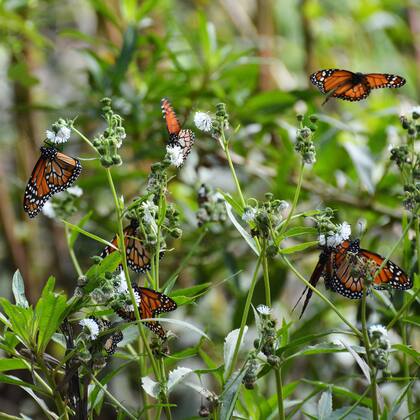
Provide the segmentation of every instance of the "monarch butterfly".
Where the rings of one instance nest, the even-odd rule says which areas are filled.
[[[354,73],[348,70],[332,69],[325,69],[315,72],[310,76],[310,80],[322,93],[326,93],[327,97],[324,103],[328,101],[330,97],[333,97],[349,101],[358,101],[366,98],[370,93],[371,89],[384,88],[398,88],[404,85],[407,81],[402,77],[397,75],[382,73]]]
[[[117,348],[117,344],[123,340],[123,333],[120,331],[116,331],[111,334],[112,335],[107,336],[103,344],[103,347],[108,355],[110,355],[114,354]],[[111,327],[111,323],[107,320],[103,320],[102,322],[104,326],[104,329],[108,329]]]
[[[40,212],[45,203],[52,195],[64,190],[72,185],[81,173],[82,167],[78,159],[65,155],[53,147],[40,147],[41,154],[33,170],[25,190],[23,203],[24,211],[28,213],[29,217],[33,218]]]
[[[403,270],[389,259],[379,273],[378,270],[384,262],[385,258],[373,252],[360,248],[360,240],[354,240],[352,241],[346,241],[334,248],[325,248],[320,255],[318,262],[310,278],[309,282],[314,288],[322,276],[325,282],[326,288],[331,290],[351,299],[359,299],[363,296],[364,280],[367,275],[374,276],[373,283],[374,288],[379,290],[389,288],[401,290],[406,290],[413,287],[413,282]],[[306,287],[299,300],[306,294],[305,300],[300,317],[302,317],[312,295],[312,290]]]
[[[181,149],[183,154],[183,159],[185,160],[189,154],[191,150],[195,140],[195,135],[193,131],[189,129],[182,129],[181,125],[171,104],[167,98],[163,98],[161,101],[161,107],[164,119],[165,119],[167,128],[169,135],[169,145],[172,146],[178,145]]]
[[[134,292],[138,294],[140,298],[139,309],[140,317],[141,319],[154,318],[160,313],[173,311],[177,308],[177,304],[171,298],[160,292],[147,288],[133,285]],[[165,331],[159,322],[155,321],[149,321],[144,323],[149,329],[163,339],[166,339],[166,335]],[[135,314],[133,310],[129,312],[122,309],[117,309],[116,312],[122,318],[131,321],[135,321]]]
[[[139,225],[136,220],[131,220],[130,224],[123,231],[128,266],[135,272],[140,273],[150,270],[151,266],[150,263],[151,259],[142,242],[137,236],[137,230]],[[118,240],[116,235],[111,242],[114,247],[108,246],[104,249],[100,255],[100,257],[104,258],[118,248]]]

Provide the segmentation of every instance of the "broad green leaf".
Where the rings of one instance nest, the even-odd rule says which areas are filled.
[[[29,304],[25,295],[25,288],[23,279],[19,270],[16,270],[16,271],[13,276],[12,283],[12,289],[16,304],[16,305],[24,308],[28,308]]]
[[[225,379],[227,379],[226,375],[230,371],[232,363],[235,350],[239,337],[240,329],[236,329],[229,332],[229,334],[225,337],[224,346],[224,364],[225,368],[224,371]],[[243,330],[243,334],[241,338],[239,345],[238,351],[240,351],[244,343],[244,340],[248,330],[246,325]]]
[[[1,359],[0,360],[0,372],[4,372],[10,370],[29,369],[28,365],[24,360],[17,358],[3,358]]]
[[[193,297],[209,288],[211,285],[211,283],[203,283],[198,285],[187,288],[179,289],[171,293],[171,297],[185,296],[186,297]]]
[[[288,238],[296,236],[312,234],[317,235],[318,232],[316,228],[313,227],[299,226],[287,230],[282,236],[282,238]]]
[[[38,353],[40,354],[44,352],[52,336],[58,329],[64,317],[66,308],[66,296],[54,293],[55,280],[54,277],[50,277],[42,292],[42,294],[36,306],[35,312],[36,316],[36,321],[38,329],[37,345]]]
[[[420,365],[420,353],[411,347],[403,344],[395,344],[391,346],[393,348],[401,351],[412,358],[416,364]]]

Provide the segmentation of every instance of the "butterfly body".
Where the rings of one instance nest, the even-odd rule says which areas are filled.
[[[328,94],[324,104],[331,97],[333,97],[349,101],[359,101],[366,98],[370,93],[372,89],[383,88],[398,88],[404,85],[406,81],[403,77],[396,75],[385,73],[370,73],[352,72],[347,70],[335,69],[324,69],[313,73],[310,77],[310,81],[323,93]]]
[[[23,203],[24,211],[28,213],[29,217],[33,218],[40,212],[45,203],[52,195],[65,190],[73,184],[81,173],[82,167],[79,160],[66,155],[53,147],[40,147],[41,155],[34,168],[25,190]]]
[[[389,260],[385,263],[385,258],[371,251],[361,248],[359,240],[345,241],[336,247],[328,247],[324,248],[320,255],[318,262],[310,278],[309,283],[315,287],[322,276],[325,282],[326,288],[331,290],[351,299],[358,299],[362,298],[366,280],[372,280],[373,286],[377,290],[388,289],[406,290],[413,287],[413,282],[403,270],[397,265]],[[302,316],[307,306],[312,295],[312,289],[306,288],[303,292],[306,296],[302,311],[300,316]]]
[[[135,285],[133,285],[133,290],[140,297],[139,308],[140,319],[154,318],[161,313],[173,311],[177,308],[176,302],[166,295],[155,290]],[[149,321],[144,324],[162,339],[166,339],[166,334],[160,323],[156,321]],[[116,312],[117,312],[120,317],[129,321],[135,321],[135,314],[133,310],[129,312],[119,308]]]

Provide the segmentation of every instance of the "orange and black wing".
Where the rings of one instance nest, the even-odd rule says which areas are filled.
[[[396,264],[389,260],[386,263],[379,273],[377,274],[377,270],[381,267],[385,259],[378,254],[361,248],[359,255],[368,261],[372,267],[371,269],[372,275],[376,275],[374,279],[374,287],[378,289],[383,289],[388,287],[400,290],[406,290],[413,287],[413,282],[405,272]]]
[[[33,218],[39,213],[47,200],[54,194],[64,190],[71,186],[80,174],[82,169],[81,165],[79,160],[66,155],[58,151],[52,147],[41,147],[41,155],[36,164],[33,170],[25,191],[24,198],[24,211],[28,213],[29,217]]]
[[[401,87],[406,84],[406,80],[402,77],[397,75],[384,73],[369,73],[364,75],[364,77],[370,89],[385,88],[397,88]]]
[[[370,92],[370,88],[366,82],[362,81],[357,83],[351,83],[351,82],[343,84],[343,85],[338,87],[331,96],[340,99],[348,101],[359,101],[364,99],[368,96]]]
[[[150,270],[150,258],[142,242],[137,236],[137,231],[138,225],[136,221],[132,221],[123,231],[126,251],[127,261],[128,266],[135,272],[140,273]],[[103,258],[118,249],[118,239],[116,235],[111,242],[112,246],[107,246],[100,255]],[[120,264],[120,270],[122,267]]]
[[[359,241],[345,241],[332,251],[332,262],[330,270],[330,276],[328,280],[328,287],[334,291],[350,299],[359,299],[363,296],[363,292],[365,272],[364,273],[365,267],[360,265],[360,261],[358,255],[360,250]]]
[[[170,141],[174,141],[178,136],[181,130],[181,126],[179,121],[171,104],[167,98],[163,98],[161,101],[161,107],[164,118],[166,122],[167,129],[170,136]]]
[[[177,307],[176,303],[169,297],[161,293],[151,289],[142,287],[136,287],[141,297],[140,304],[140,315],[142,319],[153,318],[161,313],[175,310]],[[150,321],[145,323],[147,327],[161,338],[166,339],[166,333],[158,321]]]
[[[310,79],[311,83],[315,85],[322,93],[328,93],[331,91],[340,87],[346,86],[351,87],[351,81],[354,75],[354,73],[350,71],[337,69],[323,69],[325,70],[320,70],[310,75]]]

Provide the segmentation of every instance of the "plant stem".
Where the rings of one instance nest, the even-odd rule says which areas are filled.
[[[270,285],[268,267],[268,261],[266,253],[266,242],[264,239],[262,249],[260,253],[262,257],[263,270],[263,274],[265,290],[266,304],[269,307],[271,307],[271,296]]]
[[[237,177],[235,169],[230,155],[229,146],[229,142],[225,137],[224,131],[222,128],[221,139],[221,143],[227,159],[231,172],[233,178],[236,186],[237,191],[239,195],[242,207],[244,208],[246,205],[244,198],[239,181]]]
[[[285,255],[281,255],[282,258],[289,267],[302,282],[316,294],[326,303],[327,303],[345,324],[350,327],[351,330],[360,338],[362,338],[362,335],[359,330],[350,323],[340,312],[333,303],[312,285],[305,279],[291,263]]]
[[[257,261],[250,287],[248,293],[244,309],[242,316],[240,328],[237,341],[235,347],[234,352],[229,370],[226,376],[226,380],[231,376],[234,370],[236,363],[239,351],[240,346],[243,336],[244,330],[252,300],[253,293],[258,279],[258,274],[261,263],[261,254]]]
[[[73,126],[70,128],[81,137],[96,153],[99,154],[97,150],[93,145],[89,139],[86,136]]]
[[[372,416],[373,420],[378,420],[379,416],[377,394],[376,369],[372,364],[370,343],[367,326],[366,309],[367,303],[366,299],[367,295],[367,288],[364,286],[363,291],[361,306],[362,304],[361,311],[362,331],[365,350],[366,350],[366,356],[367,362],[369,366],[371,393],[372,407]]]
[[[79,264],[73,248],[70,243],[70,236],[68,227],[65,223],[64,228],[65,226],[65,233],[69,252],[72,262],[79,277],[83,275],[83,272]]]
[[[275,373],[276,382],[277,396],[277,400],[279,415],[278,419],[283,420],[285,419],[284,405],[283,402],[283,390],[281,374],[281,366],[280,366],[276,369],[274,369]]]

